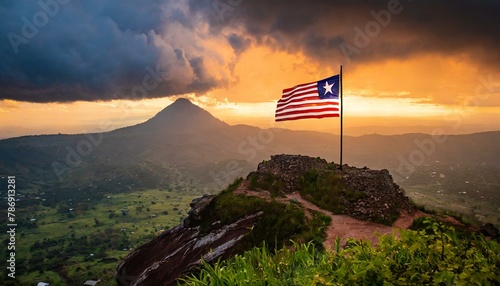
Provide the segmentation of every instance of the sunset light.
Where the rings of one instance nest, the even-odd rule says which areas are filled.
[[[0,183],[3,266],[0,276],[1,285],[116,285],[120,286],[229,285],[499,285],[500,219],[500,0],[93,0],[0,0]]]

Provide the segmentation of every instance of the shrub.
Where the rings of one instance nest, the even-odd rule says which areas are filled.
[[[284,197],[283,190],[284,188],[283,183],[278,177],[273,174],[269,172],[263,174],[259,176],[256,172],[253,172],[248,175],[249,184],[248,187],[251,190],[258,191],[259,189],[266,190],[270,192],[272,197],[277,197],[275,196]]]
[[[292,250],[288,248],[272,251],[265,244],[261,247],[254,248],[229,260],[219,261],[213,265],[205,263],[199,273],[180,280],[180,284],[191,285],[500,285],[500,279],[500,244],[493,240],[487,241],[481,236],[472,235],[465,239],[460,239],[452,228],[431,220],[422,221],[423,229],[401,231],[400,236],[382,236],[378,245],[372,246],[368,241],[350,240],[345,248],[337,251],[320,251],[311,243],[295,244]]]
[[[302,197],[310,201],[323,209],[331,211],[336,214],[343,214],[345,211],[345,192],[342,187],[341,180],[342,177],[331,172],[320,172],[312,168],[303,175],[299,177],[300,189],[300,193]]]
[[[203,220],[200,224],[200,231],[206,232],[211,230],[213,222],[219,221],[224,225],[230,224],[246,216],[255,214],[261,211],[265,214],[259,218],[250,235],[245,238],[242,244],[245,249],[255,246],[259,246],[265,243],[274,247],[281,247],[286,244],[289,244],[291,239],[302,241],[313,239],[321,244],[322,238],[324,238],[324,228],[326,219],[318,215],[313,216],[311,219],[307,218],[301,206],[294,204],[283,204],[274,200],[268,201],[261,198],[242,195],[236,195],[232,192],[241,184],[242,179],[238,179],[225,190],[212,200],[211,205],[207,207],[201,215]]]

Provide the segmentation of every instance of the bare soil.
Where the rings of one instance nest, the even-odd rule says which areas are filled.
[[[348,238],[369,240],[373,244],[378,244],[378,237],[383,234],[391,234],[395,231],[397,235],[399,229],[406,229],[411,225],[416,214],[409,215],[407,214],[402,215],[392,226],[388,226],[367,221],[357,219],[344,215],[336,215],[320,208],[308,201],[303,199],[298,193],[287,194],[287,198],[301,203],[304,208],[310,210],[318,211],[331,217],[332,221],[326,231],[327,237],[324,243],[325,248],[333,248],[336,240],[340,238],[340,247],[344,247]]]
[[[429,215],[419,211],[409,214],[404,213],[390,226],[357,219],[344,215],[336,215],[326,210],[322,209],[310,202],[302,198],[299,193],[286,194],[286,198],[276,198],[276,200],[282,203],[290,203],[291,200],[301,204],[305,211],[307,216],[310,217],[310,210],[320,212],[332,218],[332,221],[326,230],[327,237],[324,242],[325,248],[330,249],[334,248],[336,240],[339,239],[341,248],[345,246],[348,238],[369,240],[374,245],[378,243],[378,237],[384,234],[390,235],[394,232],[397,236],[400,229],[408,229],[416,218]],[[267,200],[271,199],[269,191],[256,191],[248,190],[245,182],[234,192],[237,194],[243,194],[249,196],[256,196]]]

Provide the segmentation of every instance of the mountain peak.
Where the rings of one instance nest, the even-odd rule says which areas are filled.
[[[155,130],[168,131],[179,133],[188,133],[206,129],[213,129],[225,127],[229,125],[218,119],[202,108],[194,104],[189,100],[185,98],[179,98],[173,103],[162,110],[150,119],[142,124],[144,128]]]
[[[194,105],[189,99],[185,98],[179,98],[172,104],[190,104]]]
[[[195,108],[203,109],[198,106],[192,103],[189,99],[185,98],[177,98],[173,103],[169,105],[165,108],[162,111],[166,109],[173,109],[186,108],[190,108],[193,110],[197,109]]]

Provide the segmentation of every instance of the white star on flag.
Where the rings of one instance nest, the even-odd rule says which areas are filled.
[[[329,92],[329,93],[333,94],[332,89],[332,88],[334,85],[334,83],[330,85],[329,86],[328,81],[326,81],[325,85],[323,87],[325,90],[324,96],[325,95]]]

